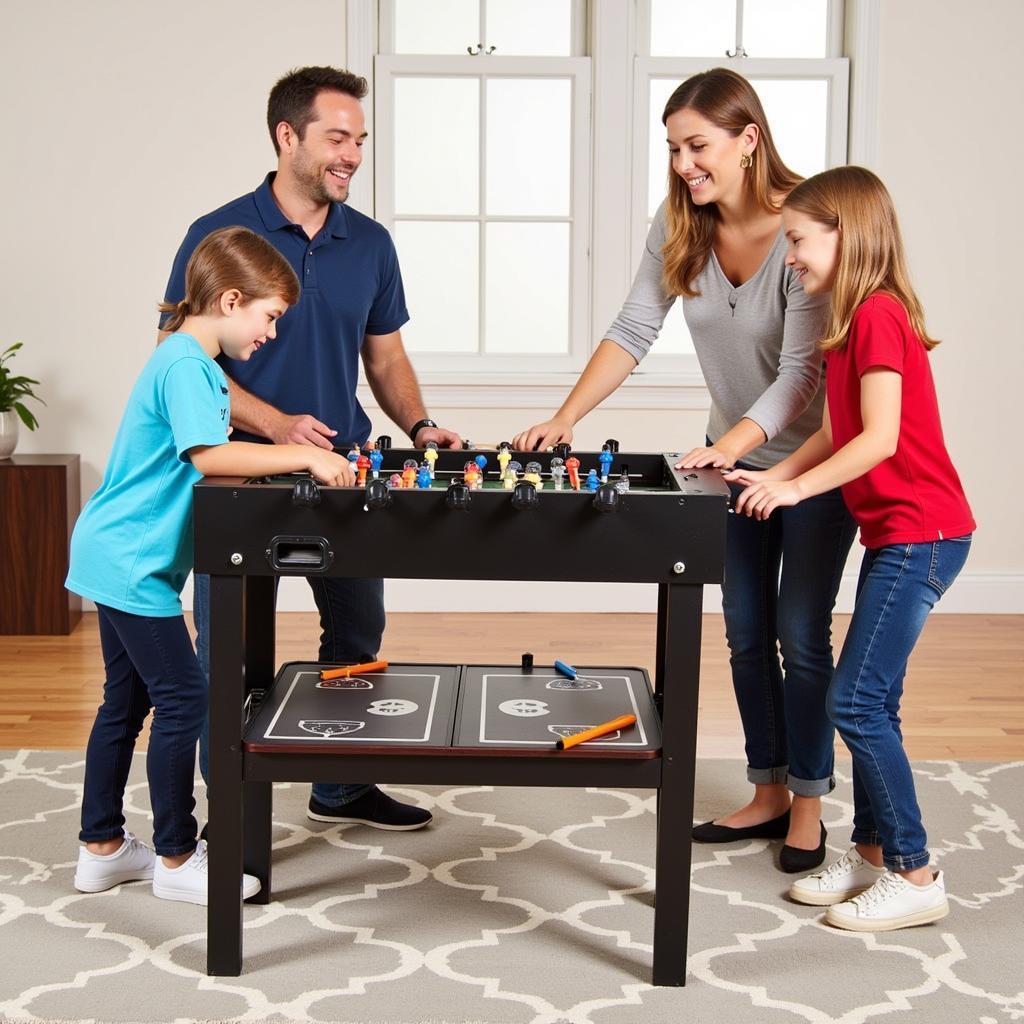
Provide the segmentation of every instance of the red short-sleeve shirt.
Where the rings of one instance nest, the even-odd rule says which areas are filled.
[[[896,453],[865,474],[841,488],[845,501],[860,527],[862,544],[869,548],[908,543],[920,543],[972,533],[977,528],[958,476],[945,447],[934,384],[926,348],[912,328],[902,304],[887,294],[875,293],[855,311],[845,348],[825,353],[826,390],[834,449],[838,450],[863,431],[860,398],[860,376],[871,367],[886,367],[902,374],[902,401],[900,430]]]

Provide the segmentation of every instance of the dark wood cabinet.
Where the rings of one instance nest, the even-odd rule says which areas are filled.
[[[81,617],[81,598],[65,590],[64,583],[67,574],[70,536],[80,508],[80,460],[78,455],[37,455],[25,454],[0,461],[0,635],[40,635],[69,634]]]

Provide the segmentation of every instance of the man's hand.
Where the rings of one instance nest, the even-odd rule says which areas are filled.
[[[527,430],[516,435],[512,442],[513,449],[520,451],[531,451],[542,450],[559,443],[571,443],[573,439],[573,430],[570,422],[556,418],[533,426]]]
[[[428,442],[435,442],[439,448],[462,449],[462,439],[458,433],[438,427],[423,427],[417,433],[416,437],[412,439],[414,448],[423,449]]]
[[[295,415],[280,414],[269,436],[275,444],[303,444],[313,446],[330,451],[334,449],[332,439],[338,433],[309,414]]]
[[[332,451],[323,451],[316,447],[311,447],[307,469],[320,482],[328,485],[339,486],[352,486],[356,483],[355,473],[350,462],[347,458]]]

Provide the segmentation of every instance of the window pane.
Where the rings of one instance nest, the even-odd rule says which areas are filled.
[[[570,211],[570,152],[572,121],[571,83],[568,79],[488,79],[486,83],[487,144],[486,149],[486,212],[490,215],[514,215],[568,216]]]
[[[650,55],[655,56],[711,56],[724,57],[727,50],[734,50],[736,37],[736,0],[651,0],[651,26]]]
[[[395,221],[394,233],[411,320],[402,329],[404,345],[410,351],[457,352],[477,352],[479,324],[479,227],[477,222],[441,222]]]
[[[467,46],[475,47],[480,43],[479,0],[429,0],[394,0],[394,16],[395,52],[401,54],[465,54]]]
[[[751,80],[761,99],[776,146],[784,163],[794,171],[806,177],[824,170],[827,164],[828,82],[824,80]]]
[[[572,11],[571,0],[486,0],[486,48],[495,47],[495,55],[535,55],[570,56],[572,51]]]
[[[523,223],[491,222],[486,225],[485,271],[486,277],[485,347],[488,352],[566,353],[569,349],[569,298],[570,232],[568,223]]]
[[[650,85],[650,113],[648,125],[649,139],[648,154],[648,217],[652,218],[666,195],[669,169],[669,153],[666,138],[666,130],[661,121],[661,116],[670,95],[681,82],[673,79],[652,79]]]
[[[479,79],[398,77],[395,81],[394,139],[395,143],[395,214],[478,214],[479,207]]]
[[[655,354],[666,355],[693,354],[694,349],[691,337],[683,313],[682,302],[677,300],[667,316],[658,339],[653,350]]]
[[[743,4],[743,47],[750,58],[827,58],[827,0],[758,0]]]

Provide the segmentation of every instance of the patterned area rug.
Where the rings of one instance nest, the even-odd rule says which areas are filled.
[[[391,792],[433,809],[436,824],[421,833],[389,833],[306,821],[307,786],[278,786],[275,795],[275,901],[245,910],[245,970],[240,978],[206,978],[203,908],[157,900],[142,882],[90,896],[72,889],[83,761],[71,752],[0,753],[0,1015],[9,1020],[323,1022],[589,1024],[694,1021],[771,1024],[887,1021],[996,1024],[1024,1020],[1020,923],[1024,906],[1024,764],[921,762],[915,772],[936,863],[946,871],[953,909],[939,924],[876,937],[841,932],[820,924],[820,911],[785,901],[786,878],[773,865],[777,844],[755,841],[722,848],[695,847],[688,984],[680,990],[649,986],[654,830],[653,793],[634,791],[390,787]],[[700,762],[697,818],[711,817],[745,796],[741,766],[734,761]],[[845,849],[852,809],[847,765],[825,811],[831,853]],[[136,758],[129,793],[129,826],[146,839],[150,834],[143,759]]]

